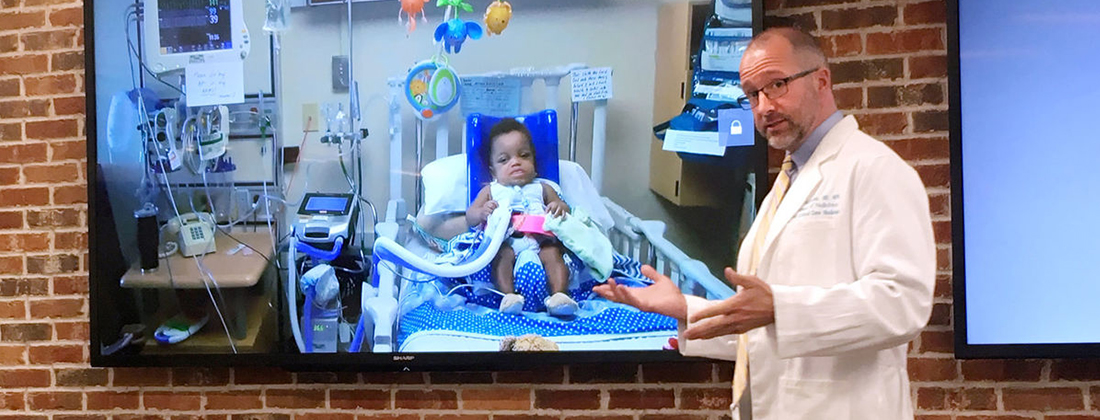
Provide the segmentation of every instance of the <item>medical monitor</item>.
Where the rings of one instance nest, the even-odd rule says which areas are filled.
[[[1100,36],[1100,2],[1085,0],[1050,2],[987,0],[948,1],[952,179],[951,183],[956,357],[964,358],[1019,357],[1093,357],[1100,353],[1100,306],[1096,302],[1100,292],[1099,248],[1100,224],[1096,216],[1100,198],[1096,192],[1100,177],[1088,161],[1100,152],[1094,121],[1100,89],[1094,74],[1100,63],[1100,44],[1090,41]]]
[[[184,68],[190,63],[217,62],[243,60],[250,50],[249,34],[244,21],[242,0],[143,0],[145,61],[153,71],[159,73]]]

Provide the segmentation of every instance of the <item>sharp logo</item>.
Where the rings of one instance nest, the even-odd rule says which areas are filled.
[[[396,355],[394,356],[393,357],[393,361],[411,361],[415,359],[415,356],[409,355]]]

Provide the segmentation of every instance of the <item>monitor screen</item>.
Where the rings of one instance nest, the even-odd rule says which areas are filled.
[[[347,3],[332,5],[234,0],[90,0],[89,45],[88,160],[103,183],[89,185],[90,255],[90,357],[96,366],[252,365],[370,370],[523,368],[551,364],[688,360],[678,352],[678,320],[603,298],[592,289],[610,279],[633,288],[650,284],[641,267],[648,264],[688,295],[719,301],[735,293],[722,270],[737,263],[739,248],[766,189],[766,142],[746,124],[743,135],[756,143],[707,150],[718,155],[665,150],[651,127],[679,116],[692,94],[731,106],[739,86],[735,40],[714,35],[728,20],[714,19],[713,2],[655,0],[532,2],[506,26],[509,10],[504,2],[469,2],[489,15],[494,38],[461,36],[484,15],[463,12],[464,28],[452,28],[438,2],[416,2],[428,12],[403,25],[393,23],[399,1],[357,1],[349,25]],[[492,150],[491,130],[469,130],[474,114],[522,123],[539,163],[530,171],[471,165],[467,157]],[[491,220],[468,217],[469,197],[487,188],[468,176],[478,171],[509,176],[491,194],[499,210]],[[545,225],[547,211],[564,202],[576,221],[569,244]],[[245,103],[188,101],[199,81],[209,89],[244,89]],[[460,106],[448,108],[432,99],[449,74],[461,78]],[[691,81],[680,97],[684,64],[704,50],[710,58],[697,63],[709,78]],[[734,27],[747,37],[746,6],[762,18],[763,1],[728,0],[738,6]],[[451,29],[442,45],[435,40],[436,28]],[[225,148],[218,155],[203,150],[215,140]],[[243,52],[247,31],[258,48]],[[717,124],[704,135],[719,138]]]
[[[350,198],[346,196],[309,196],[303,209],[306,212],[329,213],[343,213],[347,211]]]
[[[232,49],[230,0],[176,0],[157,2],[159,17],[160,39],[161,54],[188,53]]]
[[[1100,237],[1100,221],[1095,217],[1100,198],[1095,192],[1100,176],[1086,161],[1100,153],[1100,142],[1096,142],[1095,106],[1100,90],[1094,74],[1100,65],[1100,44],[1088,41],[1100,38],[1100,3],[1087,0],[1048,2],[988,0],[959,0],[951,5],[958,12],[951,29],[958,42],[950,57],[958,63],[952,66],[952,128],[954,268],[957,354],[961,357],[1026,357],[1095,355],[1100,341],[1100,305],[1095,304],[1100,292],[1100,266],[1096,238]]]

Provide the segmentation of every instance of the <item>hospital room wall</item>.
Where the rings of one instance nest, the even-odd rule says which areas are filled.
[[[707,247],[702,239],[682,228],[686,217],[673,206],[661,202],[648,188],[653,98],[658,0],[562,0],[550,2],[516,2],[511,23],[502,35],[466,41],[460,53],[450,56],[450,64],[461,74],[474,74],[523,67],[545,68],[574,63],[613,68],[614,96],[609,102],[603,193],[641,218],[666,220],[670,224],[668,237],[693,256]],[[421,20],[410,36],[397,20],[397,2],[353,3],[354,75],[359,84],[364,124],[371,134],[364,142],[364,195],[382,208],[389,198],[389,174],[388,77],[404,77],[411,66],[437,52],[438,48],[430,41],[433,30],[442,20],[442,10],[428,3],[428,23]],[[301,7],[293,10],[291,28],[282,37],[283,115],[282,126],[286,146],[299,143],[303,135],[302,104],[343,101],[347,110],[348,93],[333,93],[330,79],[331,56],[348,54],[346,6]],[[299,176],[312,161],[308,188],[313,191],[343,191],[347,187],[338,165],[319,164],[335,160],[337,147],[319,143],[318,131],[307,135]],[[403,112],[403,139],[402,194],[411,205],[416,180],[414,117],[404,98],[398,98]],[[577,161],[591,172],[591,103],[581,104]],[[561,141],[564,146],[568,138],[568,81],[563,81],[559,100]],[[450,153],[460,152],[461,120],[452,111]],[[435,157],[435,122],[426,125],[425,163]],[[460,15],[465,19],[480,20],[485,2],[474,2],[475,12]],[[297,181],[289,194],[292,201],[304,193],[305,183]],[[541,110],[542,96],[537,93],[533,101]],[[561,148],[562,157],[568,158],[566,147]],[[324,128],[313,121],[312,129]],[[535,92],[542,93],[537,82]]]

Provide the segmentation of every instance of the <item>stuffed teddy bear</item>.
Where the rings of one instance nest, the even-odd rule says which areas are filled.
[[[500,351],[558,351],[559,349],[556,343],[546,338],[536,334],[528,334],[517,337],[513,336],[504,337],[501,342]]]

